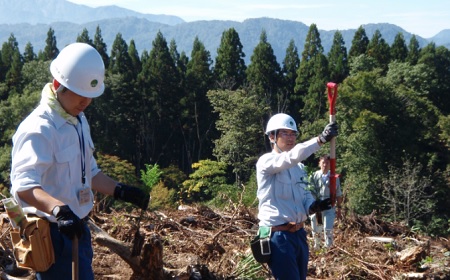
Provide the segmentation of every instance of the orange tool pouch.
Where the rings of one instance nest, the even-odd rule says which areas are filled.
[[[20,225],[20,229],[11,229],[11,239],[14,249],[13,251],[18,267],[32,269],[38,272],[42,272],[48,270],[55,261],[54,251],[51,239],[50,226],[48,221],[38,217],[27,217],[25,222]]]

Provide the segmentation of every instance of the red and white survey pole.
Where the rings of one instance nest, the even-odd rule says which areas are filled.
[[[339,175],[335,174],[336,164],[336,137],[333,137],[330,142],[330,196],[332,205],[334,208],[336,201],[336,179]],[[335,105],[338,93],[338,87],[336,83],[329,82],[327,85],[329,105],[329,112],[330,114],[329,119],[330,123],[336,122],[336,115],[335,117],[336,112]]]

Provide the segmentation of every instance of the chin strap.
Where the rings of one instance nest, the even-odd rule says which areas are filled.
[[[275,142],[275,146],[280,154],[281,153],[284,151],[280,149],[276,143]]]
[[[277,144],[276,139],[277,139],[277,130],[275,130],[274,134],[274,138],[275,140],[271,141],[273,140],[269,140],[272,142],[270,143],[273,143],[279,153],[281,153],[284,151],[282,150],[281,149]]]

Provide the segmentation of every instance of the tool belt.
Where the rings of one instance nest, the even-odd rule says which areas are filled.
[[[281,231],[287,231],[293,233],[299,230],[304,227],[304,222],[298,223],[297,223],[292,222],[288,223],[276,226],[272,226],[272,232]]]
[[[260,226],[256,236],[251,240],[250,245],[253,255],[256,261],[260,263],[267,263],[270,261],[271,253],[270,241],[271,233],[278,231],[287,231],[293,233],[299,230],[304,227],[304,223],[297,223],[292,222],[276,226]]]
[[[271,233],[271,227],[269,226],[260,226],[257,233],[251,241],[250,244],[251,250],[254,258],[257,262],[262,263],[267,263],[270,261],[271,253],[270,241]]]
[[[51,239],[50,226],[48,221],[39,217],[26,217],[26,221],[21,224],[19,229],[12,229],[10,234],[13,247],[13,253],[17,263],[18,267],[32,269],[38,272],[42,272],[48,270],[55,261],[54,251]]]

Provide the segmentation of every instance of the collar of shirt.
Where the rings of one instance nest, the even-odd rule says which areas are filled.
[[[77,118],[72,116],[65,111],[62,107],[59,101],[57,100],[55,92],[52,90],[51,83],[47,83],[49,84],[46,84],[42,92],[41,100],[41,104],[46,104],[51,108],[57,112],[68,122],[76,126],[78,124],[78,120]]]

